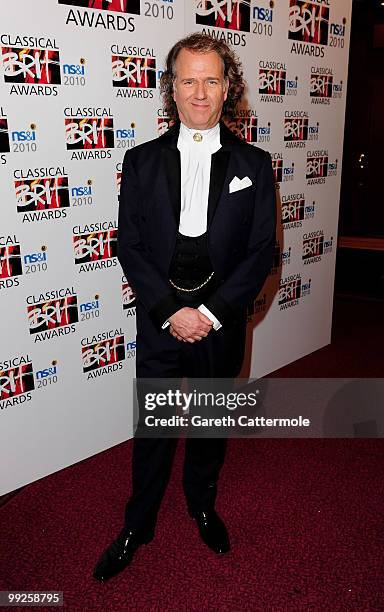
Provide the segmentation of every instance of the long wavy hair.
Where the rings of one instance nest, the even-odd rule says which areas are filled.
[[[222,116],[226,118],[230,118],[234,116],[236,112],[237,105],[243,95],[245,84],[243,77],[242,66],[240,61],[231,48],[224,42],[202,33],[194,33],[177,42],[171,49],[168,54],[166,60],[166,69],[161,76],[160,83],[160,90],[163,100],[163,109],[167,116],[174,121],[178,119],[178,113],[176,104],[173,98],[173,88],[175,76],[174,66],[181,49],[186,49],[201,53],[206,53],[214,50],[222,59],[224,67],[224,77],[228,78],[229,85],[227,98],[223,105]]]

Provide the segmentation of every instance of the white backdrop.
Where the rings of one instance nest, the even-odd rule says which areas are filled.
[[[249,314],[249,375],[262,376],[329,343],[330,339],[351,9],[351,0],[281,0],[275,3],[264,0],[91,0],[87,1],[17,0],[2,7],[0,38],[0,183],[1,187],[0,280],[2,319],[0,353],[1,495],[132,437],[130,420],[135,351],[135,300],[116,258],[116,225],[121,164],[125,149],[155,137],[168,125],[161,111],[158,86],[165,55],[173,43],[185,34],[199,29],[229,42],[242,60],[248,87],[244,103],[231,127],[250,142],[271,152],[280,189],[281,211],[277,234],[275,266]]]

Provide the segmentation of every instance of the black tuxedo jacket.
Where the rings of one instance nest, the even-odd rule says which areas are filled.
[[[262,287],[271,267],[275,240],[276,213],[274,177],[270,155],[266,151],[245,143],[232,133],[224,124],[220,123],[221,148],[212,156],[207,217],[208,248],[211,261],[219,285],[204,303],[224,326],[237,314],[245,309],[248,303],[256,297]],[[168,274],[179,225],[181,201],[181,178],[180,155],[177,145],[180,123],[178,122],[162,136],[125,152],[122,173],[119,212],[117,249],[118,257],[128,281],[159,331],[164,321],[181,307],[168,281]],[[240,179],[248,175],[253,185],[232,193],[229,192],[229,185],[235,175]]]

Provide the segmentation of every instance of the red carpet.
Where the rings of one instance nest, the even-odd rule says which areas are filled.
[[[125,443],[26,487],[0,508],[1,532],[0,588],[4,590],[64,590],[64,608],[71,611],[147,611],[151,610],[220,611],[315,611],[384,610],[383,537],[384,465],[382,440],[230,440],[219,489],[218,508],[229,529],[233,551],[219,558],[201,543],[194,524],[187,514],[181,487],[181,469],[183,442],[179,443],[173,474],[161,509],[155,540],[138,551],[130,568],[104,586],[94,582],[91,575],[98,556],[120,529],[125,502],[129,492],[131,442]],[[352,304],[339,302],[335,311],[336,321],[334,341],[332,345],[281,370],[278,374],[292,376],[382,376],[382,355],[383,337],[379,335],[382,304]]]

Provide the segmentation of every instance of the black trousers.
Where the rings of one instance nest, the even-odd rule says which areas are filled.
[[[141,303],[138,300],[136,310],[137,337],[136,352],[136,378],[180,378],[185,377],[208,378],[234,378],[239,374],[244,356],[246,325],[246,315],[245,311],[234,317],[231,324],[216,331],[212,329],[207,337],[193,343],[182,342],[174,338],[168,330],[160,332],[156,329]],[[158,512],[170,475],[178,439],[174,438],[134,438],[132,464],[132,493],[126,505],[125,514],[126,528],[139,529],[143,527],[154,528]],[[186,438],[183,472],[183,488],[189,512],[213,508],[217,493],[217,484],[221,468],[224,462],[227,443],[226,438]],[[200,299],[195,305],[202,303]],[[190,302],[184,304],[193,306]]]

